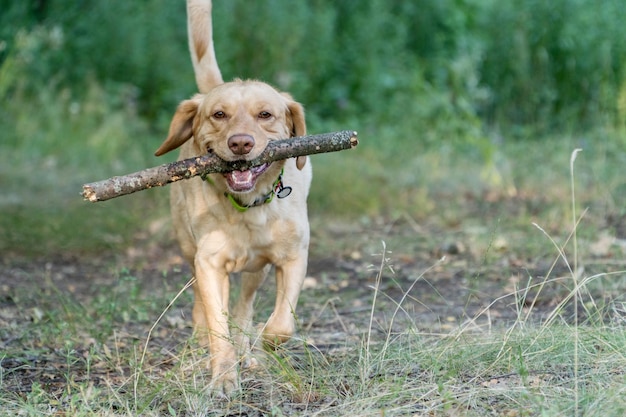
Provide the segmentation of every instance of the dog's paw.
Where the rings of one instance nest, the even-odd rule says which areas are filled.
[[[293,317],[289,316],[287,318],[279,317],[273,314],[266,323],[258,326],[258,331],[261,335],[261,340],[263,348],[267,350],[274,350],[279,345],[286,342],[293,336],[295,328]]]
[[[214,376],[211,381],[210,389],[216,397],[223,399],[229,399],[233,397],[240,389],[237,372],[227,372],[222,374]]]
[[[247,370],[253,370],[259,366],[259,362],[256,357],[254,357],[250,354],[249,354],[241,358],[241,368]]]

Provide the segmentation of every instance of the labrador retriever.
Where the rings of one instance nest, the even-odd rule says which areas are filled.
[[[238,368],[255,364],[251,354],[251,342],[255,333],[253,323],[253,305],[256,293],[273,265],[276,277],[276,297],[274,310],[265,324],[260,327],[264,347],[272,347],[289,339],[295,331],[295,310],[307,267],[309,232],[306,202],[312,175],[311,167],[305,156],[258,166],[247,170],[197,177],[171,184],[171,208],[174,230],[184,257],[190,263],[195,279],[192,317],[197,336],[210,348],[210,366],[213,389],[227,396],[238,389]],[[155,154],[160,155],[180,147],[179,160],[213,152],[225,161],[249,160],[256,158],[272,140],[304,135],[306,131],[303,107],[290,96],[262,82],[250,80],[235,80],[224,84],[215,56],[212,33],[211,0],[187,0],[189,44],[195,74],[200,93],[180,103],[172,119],[168,135]],[[239,273],[242,289],[232,311],[229,307],[230,274]]]

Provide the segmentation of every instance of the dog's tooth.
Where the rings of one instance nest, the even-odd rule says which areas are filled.
[[[249,170],[245,170],[247,171],[232,171],[231,176],[235,183],[246,183],[251,181],[253,176],[252,172]]]

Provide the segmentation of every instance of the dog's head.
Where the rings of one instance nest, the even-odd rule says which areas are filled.
[[[206,94],[199,94],[180,103],[171,122],[168,136],[154,154],[160,156],[180,146],[193,137],[194,152],[197,156],[211,151],[225,161],[250,160],[257,158],[266,147],[269,141],[273,140],[305,135],[306,131],[303,107],[285,93],[281,93],[265,83],[254,81],[244,81],[236,80],[216,87]],[[270,184],[275,180],[284,162],[280,161],[255,167],[245,171],[233,171],[222,176],[229,190],[235,193],[245,193],[253,191],[259,179],[267,176]],[[301,170],[306,160],[305,156],[297,159],[297,165]]]

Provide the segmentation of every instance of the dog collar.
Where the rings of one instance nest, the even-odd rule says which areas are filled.
[[[281,199],[290,195],[292,188],[283,184],[283,179],[284,167],[278,177],[274,182],[271,190],[266,194],[257,198],[250,205],[245,205],[239,202],[232,194],[225,192],[223,196],[227,197],[233,207],[240,212],[245,212],[250,208],[259,206],[270,203],[273,199],[276,196]],[[213,186],[214,184],[212,180],[207,174],[200,177]]]

